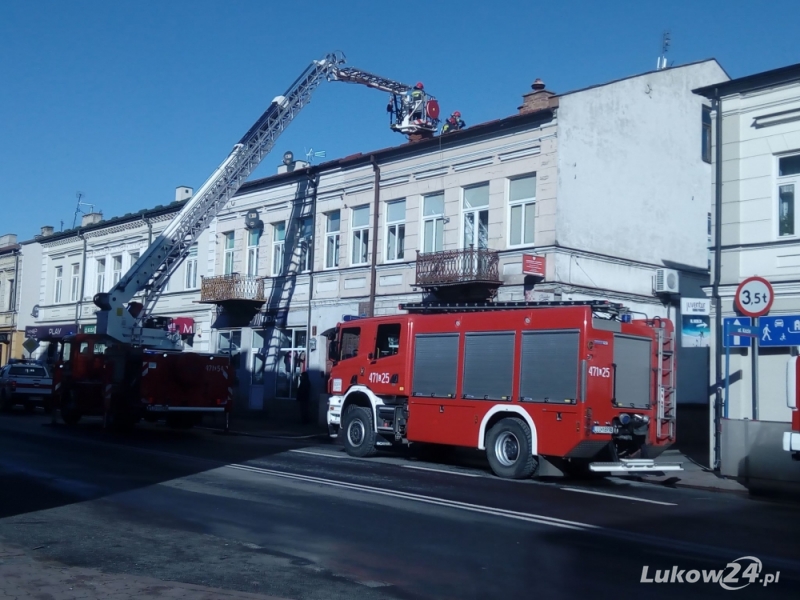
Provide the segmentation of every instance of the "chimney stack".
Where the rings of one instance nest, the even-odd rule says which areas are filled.
[[[98,212],[93,212],[82,215],[81,222],[81,227],[86,227],[98,223],[102,220],[102,213]]]
[[[17,234],[5,234],[0,237],[0,248],[15,245],[17,242]]]
[[[186,186],[177,186],[175,192],[175,202],[186,200],[192,197],[193,193],[193,188]]]
[[[547,90],[545,84],[541,79],[537,78],[531,86],[532,91],[523,95],[523,104],[518,107],[519,114],[525,114],[550,108],[556,108],[558,105],[558,100],[555,93]]]
[[[43,237],[47,237],[53,235],[54,231],[54,227],[52,226],[42,226],[41,229],[41,236]]]

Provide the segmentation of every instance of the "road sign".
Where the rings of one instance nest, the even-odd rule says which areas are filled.
[[[758,340],[759,347],[777,347],[800,346],[800,315],[784,315],[782,316],[773,316],[761,317],[757,328],[759,333]]]
[[[751,338],[747,336],[735,335],[733,330],[736,328],[743,328],[752,327],[752,319],[749,317],[729,317],[723,319],[723,347],[747,347],[751,346]]]
[[[30,354],[39,347],[39,343],[36,339],[29,338],[24,341],[22,345],[25,350]]]
[[[738,286],[735,296],[735,304],[737,308],[742,314],[752,317],[759,317],[768,313],[772,305],[774,298],[773,290],[771,285],[766,279],[759,277],[751,277],[746,279]]]

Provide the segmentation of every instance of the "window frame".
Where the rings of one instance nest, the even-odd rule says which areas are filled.
[[[54,304],[59,304],[62,302],[63,288],[63,265],[55,266],[54,275],[54,289],[53,300]]]
[[[336,210],[325,213],[326,221],[325,246],[325,254],[324,269],[338,269],[341,261],[341,209]],[[338,225],[335,230],[331,229],[331,219],[334,214],[338,214]],[[331,246],[331,241],[333,244],[333,253],[330,252]]]
[[[421,232],[422,242],[420,245],[421,253],[431,253],[443,251],[444,247],[445,202],[445,195],[443,190],[437,192],[423,195],[421,203],[421,215],[422,227]],[[425,203],[426,199],[435,197],[442,196],[442,208],[441,212],[425,216]],[[432,223],[433,242],[431,245],[431,250],[426,251],[426,245],[428,241],[425,231],[427,221]],[[441,236],[439,240],[440,246],[437,250],[436,243],[436,225],[437,221],[441,221],[442,227]]]
[[[234,274],[235,265],[235,231],[229,231],[227,232],[223,232],[223,261],[222,265],[223,275],[230,275]]]
[[[286,221],[272,223],[273,230],[272,251],[272,258],[271,273],[273,277],[279,277],[284,275],[285,257]],[[282,229],[283,238],[278,239],[278,232]]]
[[[77,302],[81,299],[80,288],[80,263],[71,263],[70,294],[70,302]]]
[[[396,263],[405,261],[405,232],[407,221],[407,209],[406,198],[390,200],[386,202],[384,236],[384,263]],[[391,221],[389,220],[390,206],[399,204],[403,203],[403,219]],[[391,229],[395,229],[395,256],[391,258],[389,243]]]
[[[474,247],[476,250],[481,249],[480,242],[480,213],[486,211],[487,215],[486,222],[486,250],[489,246],[489,222],[490,218],[491,190],[489,181],[486,181],[460,187],[461,193],[461,199],[460,203],[461,211],[461,248],[465,250],[470,247]],[[486,186],[487,190],[487,201],[486,205],[478,207],[470,208],[465,207],[466,197],[466,190],[473,189]],[[476,222],[477,228],[473,237],[477,236],[476,243],[478,244],[466,245],[466,216],[469,212],[477,216]]]
[[[311,264],[312,256],[312,247],[314,236],[313,227],[314,229],[314,220],[312,215],[306,215],[299,219],[298,241],[301,255],[299,261],[300,273],[306,273],[311,272],[313,265]]]
[[[247,277],[258,277],[259,259],[259,249],[261,237],[261,232],[258,228],[252,230],[248,230],[247,239],[246,272]],[[255,235],[255,243],[252,242]]]
[[[191,290],[198,289],[197,281],[198,269],[198,247],[195,242],[188,250],[185,270],[184,275],[184,290]]]
[[[773,209],[775,213],[775,238],[779,240],[796,238],[799,236],[798,231],[798,213],[797,209],[798,195],[800,191],[800,172],[788,175],[780,175],[780,161],[785,158],[796,157],[800,158],[800,153],[795,152],[779,155],[775,155],[775,169]],[[781,187],[789,185],[793,186],[793,193],[791,210],[791,233],[781,234]]]
[[[712,120],[711,116],[712,108],[704,104],[701,109],[701,157],[704,162],[711,164],[712,162],[712,148],[713,144],[712,131]]]
[[[350,262],[351,266],[361,266],[370,264],[370,204],[364,204],[351,208],[350,221],[352,234],[351,239],[352,239],[351,260]],[[367,225],[354,226],[356,210],[366,210],[367,216]],[[356,254],[357,250],[364,251],[357,256]]]
[[[111,256],[112,262],[112,287],[116,285],[121,279],[122,275],[122,254],[121,254]],[[116,268],[118,263],[119,269]]]
[[[105,293],[105,284],[106,268],[107,264],[106,257],[105,257],[95,259],[95,264],[96,278],[95,282],[96,286],[96,293]]]
[[[535,172],[508,178],[506,183],[507,211],[507,248],[518,248],[534,246],[536,241],[535,229],[537,217],[536,212],[537,199],[536,194],[536,188],[538,185],[538,178]],[[534,178],[534,196],[532,197],[511,200],[511,191],[513,182],[530,178]],[[512,216],[514,207],[521,207],[521,222],[519,223],[520,231],[518,232],[520,237],[520,242],[516,243],[512,243],[512,238],[514,227]],[[528,209],[533,210],[533,238],[530,242],[525,240],[527,213]]]

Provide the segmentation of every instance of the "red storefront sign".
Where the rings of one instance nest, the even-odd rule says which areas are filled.
[[[538,256],[526,254],[523,254],[523,261],[522,266],[523,274],[536,276],[544,278],[546,271],[546,258],[543,256]]]
[[[177,317],[172,319],[172,323],[168,326],[171,333],[177,333],[181,335],[194,335],[194,319],[190,317]]]

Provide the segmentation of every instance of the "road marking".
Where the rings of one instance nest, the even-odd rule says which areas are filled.
[[[561,490],[568,491],[615,498],[623,499],[668,506],[677,506],[677,504],[673,503],[653,500],[630,496],[608,493],[576,488],[562,487]]]
[[[560,519],[536,514],[520,512],[466,503],[457,501],[392,490],[304,475],[296,474],[239,464],[228,464],[228,468],[265,475],[346,489],[419,502],[512,519],[578,531],[601,530],[601,527],[590,524]]]
[[[319,452],[297,449],[290,449],[289,452],[305,454],[316,456],[335,458],[339,459],[350,458],[347,454],[332,454],[324,452]]]
[[[441,473],[458,475],[470,477],[481,477],[481,475],[443,469],[438,469],[432,468],[413,465],[401,465],[405,468],[427,471]]]

